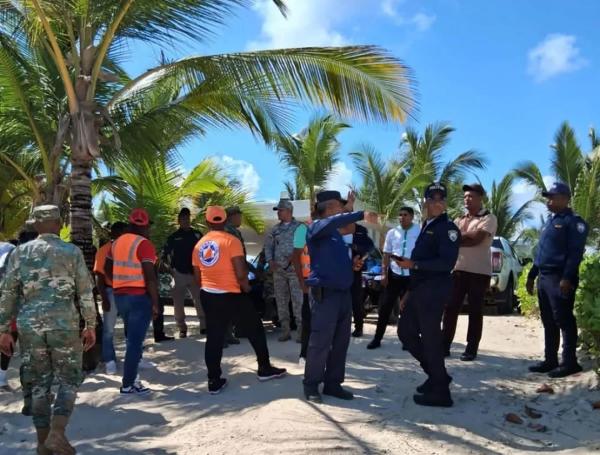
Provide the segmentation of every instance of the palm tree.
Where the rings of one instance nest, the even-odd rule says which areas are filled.
[[[161,245],[169,234],[181,205],[187,201],[191,206],[193,197],[199,194],[215,192],[221,189],[224,183],[221,176],[221,170],[209,159],[204,160],[200,163],[186,176],[182,175],[180,167],[166,159],[160,160],[136,160],[122,159],[117,165],[114,175],[98,178],[93,181],[94,194],[111,194],[107,207],[103,207],[104,215],[108,213],[112,221],[125,220],[133,208],[144,207],[148,212],[153,222],[152,239],[157,245]]]
[[[527,201],[515,210],[513,200],[513,186],[516,176],[512,173],[507,173],[498,184],[494,179],[488,201],[488,208],[497,217],[497,228],[496,235],[503,237],[510,240],[516,240],[515,236],[522,228],[524,223],[532,218],[531,213],[529,209],[534,200]]]
[[[294,186],[286,181],[286,187],[289,193],[297,198],[304,196],[308,197],[312,204],[315,200],[316,191],[324,185],[331,174],[334,166],[339,160],[339,152],[340,144],[337,137],[344,129],[349,128],[347,124],[340,122],[331,115],[314,116],[310,121],[308,127],[295,136],[280,134],[274,138],[275,147],[283,163],[294,172]]]
[[[574,131],[567,122],[563,122],[555,134],[554,143],[551,147],[551,171],[556,179],[569,185],[572,195],[572,205],[574,210],[587,221],[590,227],[589,243],[597,242],[600,238],[600,142],[593,128],[588,132],[592,151],[586,154],[581,148],[575,137]],[[542,172],[536,163],[526,161],[519,164],[515,170],[515,175],[524,180],[535,188],[538,199],[546,188]]]
[[[163,99],[162,112],[188,113],[190,134],[201,134],[210,126],[244,126],[266,139],[270,130],[281,131],[288,125],[290,101],[295,100],[328,108],[341,116],[380,121],[403,121],[413,108],[412,80],[406,66],[374,46],[290,49],[185,58],[174,62],[166,61],[131,80],[117,65],[126,54],[127,42],[135,38],[151,44],[173,44],[184,38],[202,43],[239,5],[247,6],[248,2],[237,0],[125,0],[121,2],[24,0],[0,0],[1,35],[19,37],[19,46],[43,48],[59,74],[66,101],[52,141],[58,151],[67,144],[71,167],[70,197],[72,240],[90,257],[92,252],[92,170],[96,161],[112,148],[119,150],[119,130],[113,126],[113,116],[127,118],[145,105],[140,99]],[[148,118],[166,131],[155,108]],[[17,74],[15,86],[26,87],[26,77]],[[274,0],[275,4],[285,13],[284,1]],[[58,185],[57,179],[48,178],[48,186]]]
[[[422,184],[415,188],[414,199],[419,201],[425,186],[432,181],[439,181],[450,187],[460,187],[467,173],[485,169],[487,161],[484,155],[474,150],[468,150],[459,154],[453,159],[445,162],[444,151],[449,142],[451,134],[456,130],[449,125],[440,123],[427,125],[422,136],[413,128],[408,128],[402,137],[400,157],[400,164],[406,168],[408,173],[425,174],[427,177]]]
[[[363,145],[359,150],[351,153],[355,167],[362,178],[361,186],[356,189],[358,199],[369,209],[379,214],[380,218],[380,242],[384,241],[387,222],[398,215],[399,210],[408,200],[412,200],[414,195],[414,188],[426,185],[429,178],[428,174],[417,168],[409,172],[405,165],[392,161],[386,162],[376,150],[371,145]]]
[[[10,167],[14,174],[13,178],[22,181],[23,187],[27,189],[27,195],[35,203],[47,202],[62,203],[66,194],[64,182],[61,177],[61,169],[65,163],[64,149],[62,144],[55,144],[56,132],[61,128],[60,117],[64,92],[60,90],[60,79],[54,65],[49,64],[49,53],[41,46],[26,47],[19,38],[19,34],[11,34],[4,30],[9,25],[2,23],[0,30],[0,137],[0,165]],[[0,3],[0,20],[2,17],[2,3]]]

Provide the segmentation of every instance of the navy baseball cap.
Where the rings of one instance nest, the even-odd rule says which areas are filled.
[[[327,191],[322,191],[316,194],[317,203],[319,203],[326,202],[332,200],[337,200],[341,202],[342,204],[346,204],[347,202],[346,200],[342,198],[341,193],[338,191],[326,190]]]
[[[424,195],[425,198],[429,198],[436,192],[440,193],[444,199],[447,195],[447,190],[445,186],[442,184],[438,182],[434,182],[427,186],[425,190]]]
[[[556,182],[546,191],[542,191],[542,196],[547,198],[556,195],[562,195],[566,196],[570,198],[571,197],[571,193],[570,189],[568,185],[562,182]]]

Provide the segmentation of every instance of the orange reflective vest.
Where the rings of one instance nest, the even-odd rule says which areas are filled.
[[[308,253],[308,249],[306,245],[301,256],[302,274],[305,279],[309,277],[310,273],[310,257]]]
[[[138,235],[128,233],[121,236],[113,242],[112,248],[113,268],[113,289],[126,288],[146,288],[143,274],[142,265],[137,256],[137,250],[140,244],[145,238]]]

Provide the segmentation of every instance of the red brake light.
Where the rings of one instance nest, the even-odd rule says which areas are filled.
[[[501,272],[503,263],[503,256],[501,252],[493,252],[492,255],[492,272],[497,273]]]

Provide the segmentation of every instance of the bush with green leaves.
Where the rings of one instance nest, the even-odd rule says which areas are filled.
[[[600,373],[600,252],[585,258],[580,268],[580,284],[577,292],[577,296],[575,305],[578,324],[580,332],[580,341],[583,348],[587,351],[594,362],[595,370]]]
[[[519,279],[517,288],[515,292],[519,300],[519,307],[522,314],[528,317],[539,317],[539,309],[536,292],[534,295],[529,295],[526,290],[526,284],[528,275],[532,265],[530,264],[524,267]]]

